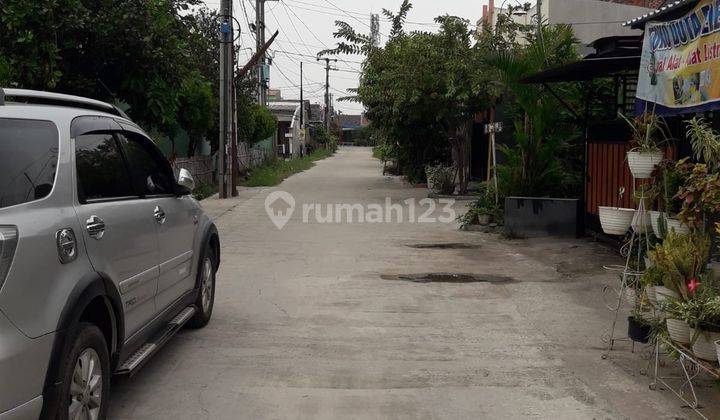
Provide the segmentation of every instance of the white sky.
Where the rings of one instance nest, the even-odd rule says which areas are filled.
[[[383,7],[396,12],[403,0],[280,0],[266,2],[266,38],[270,37],[275,30],[280,30],[280,34],[271,48],[275,53],[271,73],[271,88],[281,88],[283,98],[299,99],[299,61],[304,61],[304,97],[314,103],[323,103],[325,73],[324,67],[313,58],[319,50],[335,46],[335,40],[332,35],[335,29],[334,20],[348,21],[358,32],[369,33],[370,13],[380,13]],[[487,4],[487,0],[415,0],[408,16],[407,30],[421,30],[436,31],[437,25],[432,21],[436,16],[447,14],[463,17],[474,23],[482,16],[482,4]],[[346,62],[340,61],[334,66],[343,71],[331,71],[330,76],[331,93],[337,98],[345,96],[347,88],[357,87],[361,56],[339,56]],[[244,9],[250,22],[255,20],[255,0],[234,0],[234,17],[242,24],[241,46],[255,49],[255,40],[246,22]],[[335,101],[335,109],[347,114],[359,114],[362,110],[362,105],[355,103]],[[382,42],[386,41],[390,23],[381,15],[380,28]],[[208,7],[215,8],[219,7],[220,0],[204,0]],[[247,60],[251,55],[250,50],[243,50],[238,58]],[[503,1],[496,0],[496,6]]]

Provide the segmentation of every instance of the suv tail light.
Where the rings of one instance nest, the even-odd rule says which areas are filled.
[[[0,226],[0,288],[2,288],[11,265],[17,244],[18,236],[17,228],[13,226]]]

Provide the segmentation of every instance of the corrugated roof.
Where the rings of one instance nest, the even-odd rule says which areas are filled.
[[[644,27],[645,23],[651,20],[656,19],[668,13],[670,13],[685,6],[696,3],[700,0],[676,0],[676,1],[669,3],[654,11],[635,18],[624,23],[623,26],[629,26],[635,29]]]

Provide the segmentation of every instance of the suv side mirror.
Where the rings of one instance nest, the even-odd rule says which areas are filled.
[[[195,188],[195,182],[189,170],[181,168],[179,172],[178,179],[178,185],[179,185],[188,191],[188,193],[192,192]]]

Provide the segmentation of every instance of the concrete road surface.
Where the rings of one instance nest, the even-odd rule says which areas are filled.
[[[456,223],[318,223],[310,212],[303,224],[303,203],[385,204],[387,196],[395,203],[427,197],[427,190],[412,188],[395,177],[382,177],[380,164],[366,148],[346,148],[309,171],[293,176],[275,189],[244,189],[239,198],[228,201],[209,200],[203,205],[214,215],[221,235],[222,254],[213,319],[204,330],[181,332],[133,378],[115,381],[111,400],[110,419],[507,419],[528,418],[561,419],[653,419],[696,418],[666,391],[649,391],[649,378],[638,374],[650,352],[638,346],[634,355],[627,343],[620,343],[609,360],[602,360],[602,335],[611,319],[600,298],[603,283],[618,281],[601,266],[621,263],[613,251],[586,240],[506,240],[490,234],[458,231]],[[292,219],[279,231],[266,215],[265,200],[269,193],[281,190],[292,194],[296,203]],[[476,277],[443,277],[441,273],[461,273]],[[432,216],[442,215],[440,206]]]

